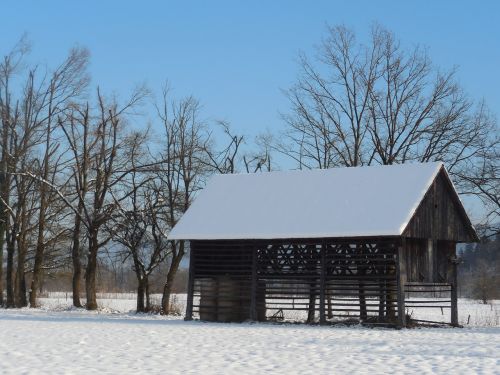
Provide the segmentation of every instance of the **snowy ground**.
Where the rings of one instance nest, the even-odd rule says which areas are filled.
[[[500,300],[494,300],[487,304],[482,304],[475,300],[463,299],[458,299],[459,323],[464,326],[475,327],[496,326],[500,327]],[[98,295],[99,305],[104,312],[125,313],[134,312],[136,307],[135,293],[102,293]],[[414,318],[442,322],[450,322],[450,310],[446,308],[442,310],[438,308],[411,308],[406,312]],[[60,292],[50,294],[49,298],[41,298],[40,301],[44,310],[59,311],[68,309],[72,303],[72,299],[71,294]],[[307,318],[307,311],[285,311],[285,317],[287,321],[305,321]],[[180,313],[184,313],[186,301],[186,294],[177,294],[172,297],[172,303]],[[159,305],[161,301],[161,294],[153,294],[151,298],[153,304]],[[307,303],[307,300],[295,299],[296,302]],[[268,316],[275,312],[270,310]],[[418,300],[425,300],[425,298],[419,297]],[[412,299],[407,299],[408,303]]]
[[[127,311],[133,309],[134,301],[126,298],[100,299],[101,305],[107,305],[104,312],[88,312],[81,310],[68,309],[65,296],[43,300],[42,308],[34,310],[24,309],[0,310],[0,374],[29,374],[112,373],[127,374],[132,373],[167,374],[186,373],[209,374],[285,373],[289,374],[358,373],[407,373],[500,374],[500,326],[492,320],[498,304],[483,307],[470,301],[460,300],[460,311],[478,314],[473,322],[483,322],[484,327],[448,328],[429,328],[397,330],[356,327],[326,327],[286,324],[224,324],[195,322],[185,322],[180,318],[167,318],[151,315],[137,315]]]

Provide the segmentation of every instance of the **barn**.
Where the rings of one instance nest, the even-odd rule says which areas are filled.
[[[409,308],[439,308],[447,313],[447,323],[458,326],[457,297],[457,267],[456,244],[479,241],[443,163],[436,162],[384,166],[272,172],[251,174],[215,175],[170,233],[169,240],[189,240],[190,260],[186,318],[220,322],[298,320],[322,324],[346,322],[404,327],[409,323]]]

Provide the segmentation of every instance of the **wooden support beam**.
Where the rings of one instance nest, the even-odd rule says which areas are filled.
[[[320,268],[320,315],[320,324],[326,324],[325,311],[325,300],[326,278],[326,247],[324,244],[321,249]]]
[[[406,327],[405,295],[404,288],[405,288],[406,276],[405,256],[406,240],[404,237],[400,246],[398,246],[397,255],[396,273],[397,277],[397,297],[398,319],[398,326],[401,328]]]
[[[366,265],[361,262],[357,264],[357,275],[359,275],[358,297],[360,304],[360,316],[362,321],[366,320],[368,315],[367,312],[367,307],[365,293],[365,284],[363,280],[366,275]],[[356,246],[359,256],[363,257],[364,250],[364,244]]]
[[[452,264],[451,269],[452,273],[451,276],[451,284],[452,282],[451,289],[451,325],[457,327],[459,326],[458,319],[458,285],[457,270],[458,260],[455,255],[451,260]]]
[[[250,310],[249,314],[250,320],[254,321],[258,321],[257,305],[256,300],[257,302],[257,286],[258,282],[257,273],[257,247],[254,245],[252,248],[252,261],[251,280],[250,303]]]
[[[194,269],[195,247],[193,243],[194,242],[190,242],[190,258],[189,267],[188,284],[187,295],[186,312],[184,320],[188,321],[192,320],[193,314],[193,308],[194,286]]]

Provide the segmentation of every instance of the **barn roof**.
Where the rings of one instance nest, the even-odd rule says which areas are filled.
[[[313,170],[287,171],[247,174],[215,175],[208,183],[169,235],[169,239],[201,240],[216,239],[262,239],[397,236],[401,235],[439,171],[444,168],[441,162],[430,163]]]

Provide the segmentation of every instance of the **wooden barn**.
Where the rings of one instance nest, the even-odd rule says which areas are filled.
[[[253,320],[304,320],[310,323],[358,322],[405,327],[411,321],[426,321],[413,316],[413,310],[438,308],[448,324],[458,325],[457,306],[457,268],[456,243],[477,242],[477,236],[443,164],[439,163],[416,164],[226,175],[213,177],[169,235],[170,239],[189,241],[190,251],[189,283],[186,319],[198,318],[202,320],[227,322]]]

